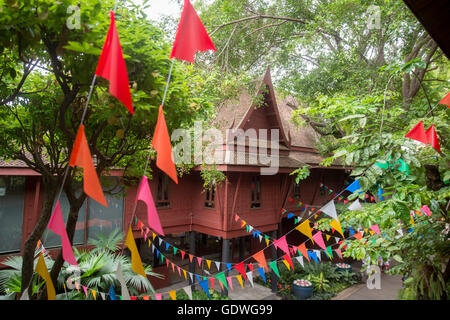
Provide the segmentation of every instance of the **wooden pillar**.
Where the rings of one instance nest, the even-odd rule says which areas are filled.
[[[230,239],[222,239],[222,262],[226,262],[226,263],[230,262]],[[226,278],[228,275],[228,268],[225,266],[227,265],[222,264],[222,267],[225,272],[224,271]],[[224,288],[222,292],[222,296],[228,296],[228,291],[224,285]]]
[[[272,292],[277,292],[277,276],[273,270],[272,269],[270,274],[271,278],[271,286]],[[274,245],[272,245],[270,250],[271,254],[271,260],[274,261],[278,259],[277,249],[276,249]],[[271,236],[276,239],[278,238],[276,229],[275,231],[273,231]]]
[[[245,246],[244,237],[240,237],[239,240],[239,261],[240,261],[244,260],[245,248]]]
[[[191,231],[190,233],[189,246],[189,250],[192,255],[195,255],[196,253],[196,233],[195,231]],[[195,273],[195,262],[193,258],[192,262],[189,262],[189,270],[191,273]],[[191,290],[194,291],[195,287],[195,281],[196,277],[193,277],[193,278],[192,282],[190,278],[189,277],[189,282],[191,286]]]

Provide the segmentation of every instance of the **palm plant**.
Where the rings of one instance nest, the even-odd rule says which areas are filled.
[[[22,256],[11,256],[1,263],[8,267],[7,269],[0,270],[0,299],[5,300],[11,300],[15,299],[16,295],[21,292],[21,273],[23,260]],[[33,295],[40,290],[40,288],[46,283],[40,280],[38,275],[36,273],[32,279],[31,285],[32,287],[32,293]],[[53,265],[53,262],[46,252],[45,254],[43,254],[45,263],[49,271]],[[36,249],[35,256],[40,252]],[[37,259],[34,263],[34,268],[37,262]]]
[[[121,253],[116,253],[120,247],[119,244],[123,238],[122,232],[116,230],[108,235],[98,234],[96,239],[90,240],[90,244],[96,245],[96,248],[90,251],[79,251],[75,249],[74,251],[80,270],[80,275],[76,273],[76,269],[70,265],[66,265],[62,270],[61,275],[58,279],[58,284],[62,287],[64,281],[66,281],[69,277],[87,287],[102,292],[107,292],[112,284],[115,288],[120,288],[120,284],[117,278],[116,271],[119,263],[121,264],[123,276],[128,289],[131,295],[137,295],[141,292],[144,295],[150,293],[154,293],[154,289],[149,280],[134,272],[131,267],[131,258]],[[163,275],[152,272],[151,266],[144,266],[145,274],[163,279]]]

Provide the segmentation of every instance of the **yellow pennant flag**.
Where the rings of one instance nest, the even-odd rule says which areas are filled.
[[[186,270],[183,269],[183,274],[184,272],[185,279],[187,279],[187,275]]]
[[[152,240],[154,240],[156,236],[156,235],[153,231],[152,233]]]
[[[290,266],[288,262],[284,259],[282,261],[286,266],[288,269],[289,270],[290,270]]]
[[[131,258],[132,270],[146,278],[146,276],[144,268],[137,248],[130,225],[126,239],[125,244],[129,249],[131,252]]]
[[[173,290],[168,292],[172,300],[176,300],[176,292],[177,291]]]
[[[242,276],[241,275],[237,275],[236,277],[238,281],[242,288],[245,287],[243,285]]]
[[[206,259],[207,264],[208,268],[208,270],[209,268],[210,270],[211,260]]]
[[[330,239],[330,235],[326,234],[326,240],[328,241]]]
[[[44,258],[41,252],[39,255],[38,261],[35,268],[35,272],[36,272],[46,281],[47,291],[48,300],[55,300],[56,293],[50,275],[46,266]]]
[[[313,243],[314,243],[314,241],[312,237],[312,231],[310,225],[310,221],[308,220],[306,220],[300,224],[296,227],[297,230],[305,235],[310,238]]]
[[[330,226],[331,226],[341,234],[343,238],[345,238],[343,234],[342,228],[340,223],[338,219],[333,219],[331,223],[330,222]]]
[[[269,244],[269,239],[265,238],[266,246],[270,245]]]

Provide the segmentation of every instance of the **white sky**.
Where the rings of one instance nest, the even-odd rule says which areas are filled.
[[[148,3],[151,7],[145,10],[151,20],[157,20],[163,16],[180,17],[183,5],[183,1],[175,0],[149,0]],[[142,0],[133,0],[134,3],[142,3]]]

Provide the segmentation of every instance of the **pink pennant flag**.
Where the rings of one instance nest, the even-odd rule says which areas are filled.
[[[421,211],[428,216],[432,215],[431,214],[431,212],[428,206],[426,205],[425,205],[421,207]]]
[[[322,232],[320,231],[317,232],[317,233],[313,235],[313,239],[321,248],[326,250],[326,248],[325,244],[323,240]]]
[[[273,241],[275,248],[278,248],[282,250],[286,253],[289,254],[289,250],[288,245],[286,240],[286,236],[284,236],[278,239]]]
[[[235,221],[236,223],[239,219],[239,217],[236,213],[235,217]]]
[[[87,298],[88,294],[87,291],[87,287],[83,285],[82,287],[84,292]]]
[[[162,300],[162,294],[157,293],[153,294],[155,295],[156,300]]]
[[[181,269],[178,265],[177,268],[180,278],[181,276]]]
[[[340,249],[335,249],[335,251],[339,256],[342,260],[342,256],[341,251]]]
[[[158,233],[163,236],[165,235],[162,227],[160,221],[153,199],[149,186],[147,177],[143,176],[137,196],[137,200],[136,201],[140,200],[146,203],[147,207],[147,220],[148,224],[152,229]]]
[[[48,225],[48,228],[61,237],[62,247],[62,253],[63,259],[74,266],[78,267],[78,265],[74,255],[72,247],[68,238],[60,206],[59,200],[58,200],[55,207],[54,211]]]
[[[201,257],[197,257],[197,259],[199,266],[201,266],[202,260],[202,258]]]
[[[374,225],[369,228],[374,231],[372,232],[378,233],[376,234],[380,234],[380,232],[378,224]]]
[[[232,281],[232,280],[231,276],[229,276],[226,278],[229,286],[231,290],[233,290]]]
[[[180,249],[182,260],[183,260],[185,255],[185,251],[181,250]]]

